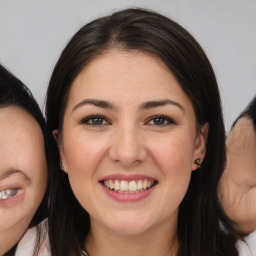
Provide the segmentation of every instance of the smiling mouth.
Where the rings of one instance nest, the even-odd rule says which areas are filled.
[[[129,181],[123,180],[103,180],[102,183],[105,187],[115,192],[120,193],[130,194],[139,193],[148,190],[158,183],[156,181],[142,180],[133,180]]]

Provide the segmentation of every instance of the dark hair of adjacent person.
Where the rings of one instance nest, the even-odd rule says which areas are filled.
[[[239,116],[233,124],[231,129],[233,128],[239,119],[243,117],[247,117],[251,119],[253,121],[255,132],[256,130],[256,95],[251,101],[246,108]]]
[[[179,256],[234,256],[238,255],[235,245],[236,240],[240,237],[223,211],[218,198],[218,184],[224,168],[226,158],[225,147],[225,136],[219,92],[214,72],[204,52],[194,38],[182,27],[170,19],[152,11],[140,9],[127,9],[93,21],[81,28],[72,38],[63,51],[55,67],[51,77],[47,93],[46,110],[47,126],[49,130],[62,129],[63,119],[68,97],[73,81],[85,66],[96,57],[108,50],[117,49],[128,51],[140,51],[160,58],[179,82],[181,87],[191,100],[195,112],[198,126],[209,122],[209,131],[206,154],[201,168],[193,172],[188,190],[179,208],[178,224]],[[86,237],[90,229],[89,215],[78,202],[73,194],[66,174],[60,170],[57,144],[53,151],[56,164],[52,177],[55,185],[50,188],[51,202],[50,206],[49,231],[52,255],[57,256],[80,255]]]
[[[40,126],[44,137],[45,153],[47,160],[49,166],[49,154],[48,150],[49,146],[49,138],[46,127],[45,121],[41,111],[39,107],[28,88],[18,79],[1,65],[0,66],[0,109],[3,108],[13,106],[19,107],[23,109],[29,113],[36,120]],[[28,228],[30,228],[38,225],[41,221],[47,217],[48,213],[48,193],[47,191]],[[34,256],[39,249],[40,243],[43,237],[43,230],[37,227],[38,234],[37,239],[37,243],[35,249]],[[3,256],[10,256],[14,255],[17,245],[15,245],[11,250]]]

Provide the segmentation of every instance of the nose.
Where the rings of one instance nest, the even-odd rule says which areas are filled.
[[[147,156],[147,151],[142,137],[140,133],[136,127],[125,127],[121,128],[121,126],[113,135],[111,146],[109,150],[109,156],[111,160],[120,164],[125,168],[132,167],[140,163],[144,162]]]

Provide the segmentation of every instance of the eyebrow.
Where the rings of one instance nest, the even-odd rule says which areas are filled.
[[[26,180],[30,180],[29,178],[23,171],[15,169],[11,169],[9,170],[2,175],[0,176],[0,180],[3,180],[15,174],[21,174]]]
[[[169,99],[165,99],[163,100],[149,101],[144,103],[139,106],[139,109],[146,110],[144,109],[149,109],[157,107],[159,107],[167,105],[172,105],[176,106],[183,112],[185,112],[185,110],[182,105],[175,101]],[[86,99],[84,100],[83,100],[75,106],[72,110],[72,112],[78,108],[88,104],[91,105],[92,105],[106,109],[116,109],[115,105],[107,101],[103,100],[90,99]]]
[[[153,101],[149,101],[144,103],[139,107],[142,109],[148,109],[152,108],[159,107],[167,105],[172,105],[176,106],[183,112],[185,112],[185,110],[182,105],[175,101],[168,99],[163,99],[165,100]]]
[[[82,101],[75,106],[72,110],[72,112],[78,108],[88,104],[91,105],[92,105],[106,109],[113,109],[115,108],[114,105],[109,102],[102,100],[90,99],[86,99]]]

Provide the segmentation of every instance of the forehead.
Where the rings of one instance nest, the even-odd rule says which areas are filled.
[[[3,128],[7,128],[7,126],[10,130],[14,129],[17,131],[21,130],[31,132],[29,131],[34,131],[38,132],[38,128],[40,132],[40,127],[39,125],[32,115],[27,112],[26,110],[21,107],[17,106],[7,106],[9,107],[0,108],[0,124]]]
[[[133,103],[135,99],[143,101],[148,100],[158,100],[166,97],[167,95],[182,101],[187,101],[189,105],[190,101],[188,97],[184,92],[176,78],[163,62],[160,58],[138,51],[113,50],[109,50],[100,55],[95,58],[87,65],[84,68],[76,78],[72,85],[69,96],[69,103],[79,102],[84,97],[92,97],[103,98],[107,97],[112,101],[117,101],[121,98],[123,103],[127,100],[132,99]]]
[[[112,49],[114,50],[109,50],[98,56],[88,63],[85,67],[80,73],[74,81],[73,86],[78,88],[84,85],[85,79],[88,81],[87,84],[95,84],[98,88],[101,84],[103,88],[104,87],[112,85],[116,88],[122,88],[131,86],[132,84],[136,82],[139,88],[144,88],[143,84],[149,86],[150,80],[155,83],[156,86],[164,82],[167,78],[170,82],[178,84],[175,78],[162,61],[158,57],[147,54],[137,51],[132,51],[118,50]]]
[[[40,126],[34,118],[26,111],[20,107],[14,106],[7,106],[9,107],[0,108],[0,141],[1,145],[6,145],[1,147],[0,152],[2,153],[9,148],[11,143],[13,150],[15,146],[22,145],[24,150],[28,147],[33,145],[38,142],[43,141],[43,137]]]

